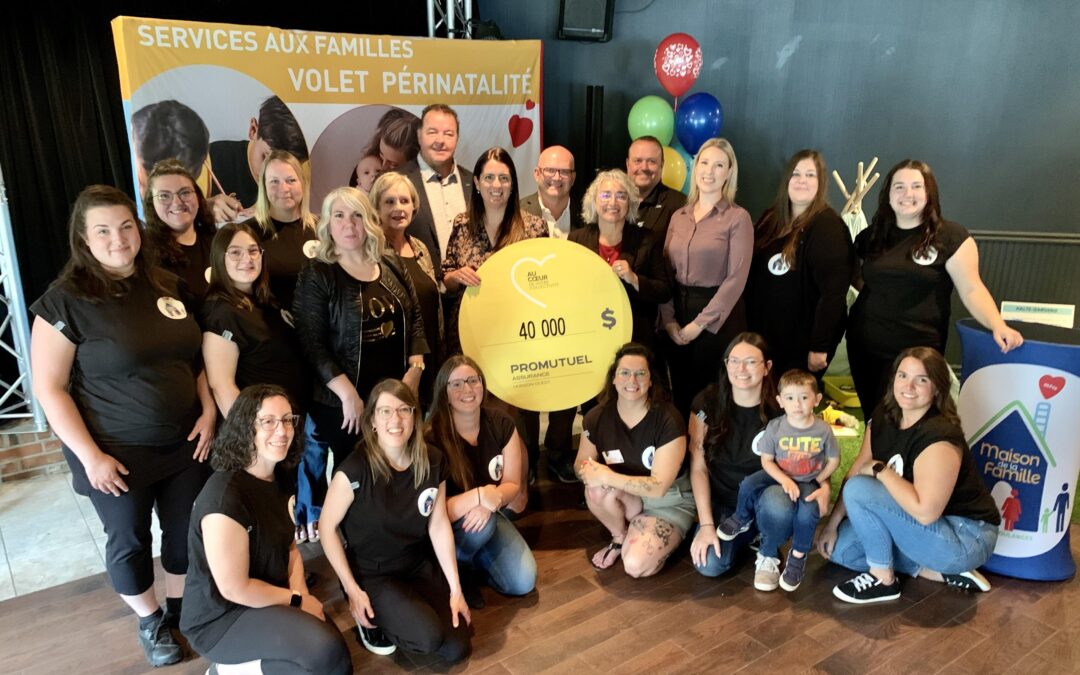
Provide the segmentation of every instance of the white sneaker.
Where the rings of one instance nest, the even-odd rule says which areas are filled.
[[[779,559],[771,557],[766,557],[758,553],[756,563],[756,570],[754,578],[754,587],[760,591],[773,591],[778,587],[780,578]]]

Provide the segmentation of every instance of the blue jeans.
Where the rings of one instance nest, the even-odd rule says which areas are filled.
[[[988,523],[958,516],[943,516],[929,525],[923,525],[901,507],[878,480],[867,476],[855,476],[848,481],[842,492],[848,518],[840,525],[831,561],[855,571],[866,571],[870,568],[891,569],[899,573],[915,576],[924,568],[946,574],[955,574],[975,569],[985,563],[993,553],[999,528]]]
[[[469,564],[486,573],[493,589],[505,595],[518,596],[527,594],[535,588],[537,572],[536,561],[526,542],[513,524],[500,513],[493,513],[483,528],[476,532],[466,532],[463,528],[464,517],[458,519],[453,526],[458,561],[463,564]]]
[[[793,550],[806,553],[812,549],[814,535],[820,518],[819,508],[816,501],[806,502],[805,498],[820,487],[817,481],[802,482],[796,481],[800,491],[799,499],[793,502],[776,480],[763,469],[744,478],[740,485],[735,517],[741,522],[748,522],[757,514],[758,524],[762,532],[761,555],[775,558],[779,557],[779,547],[791,537]]]
[[[752,525],[749,531],[739,534],[733,541],[720,541],[721,556],[717,556],[713,547],[709,547],[706,556],[705,566],[695,566],[696,570],[704,576],[711,577],[720,576],[738,564],[749,549],[749,545],[757,534],[757,525]],[[714,506],[714,518],[719,523],[734,512],[731,508],[723,506]],[[691,541],[701,527],[696,524],[690,536]]]
[[[295,506],[295,522],[300,525],[319,520],[322,506],[327,490],[326,475],[330,445],[318,437],[312,417],[308,415],[304,425],[303,453],[297,469],[297,492]]]

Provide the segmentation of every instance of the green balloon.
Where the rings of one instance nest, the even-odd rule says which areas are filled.
[[[650,95],[641,98],[633,105],[628,116],[628,128],[631,138],[635,140],[642,136],[651,135],[658,139],[662,145],[669,145],[674,132],[675,117],[671,106],[659,96]]]

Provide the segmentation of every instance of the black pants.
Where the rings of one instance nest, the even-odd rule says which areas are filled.
[[[123,595],[138,595],[152,587],[154,581],[151,524],[152,511],[156,508],[162,533],[161,552],[162,566],[167,573],[178,575],[186,574],[188,564],[187,537],[192,506],[211,471],[206,464],[192,462],[184,469],[143,486],[131,486],[128,492],[116,496],[91,489],[88,496],[104,526],[107,536],[105,556],[106,568],[114,590]],[[195,446],[192,442],[190,448],[193,453]]]
[[[572,463],[574,458],[572,444],[573,424],[577,411],[577,407],[569,409],[548,412],[549,422],[543,443],[548,453],[549,465]],[[519,417],[523,431],[522,437],[528,451],[530,468],[535,469],[540,454],[539,430],[541,413],[527,410],[520,410]]]
[[[246,608],[216,644],[202,655],[213,663],[224,664],[238,664],[261,659],[262,672],[268,675],[279,674],[310,673],[330,675],[344,675],[353,673],[350,653],[343,637],[331,620],[323,622],[298,608],[277,606],[259,608]]]
[[[893,363],[896,355],[889,357],[881,357],[871,354],[860,345],[856,343],[852,343],[849,338],[848,347],[848,358],[854,385],[865,417],[868,422],[876,407],[880,403],[891,384]]]
[[[716,334],[704,329],[690,345],[676,345],[665,332],[663,339],[664,351],[671,377],[672,393],[674,403],[681,414],[688,416],[694,396],[707,386],[727,374],[721,369],[725,350],[733,338],[746,330],[745,306],[740,298]],[[714,296],[716,289],[678,286],[674,292],[675,318],[681,327],[692,321]]]
[[[460,616],[458,628],[453,627],[449,604],[450,590],[440,568],[429,557],[395,569],[366,571],[356,569],[359,583],[368,595],[375,613],[374,623],[398,646],[410,652],[425,654],[435,653],[448,663],[455,663],[465,658],[470,650],[469,626]]]

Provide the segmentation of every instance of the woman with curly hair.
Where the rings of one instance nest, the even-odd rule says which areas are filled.
[[[253,385],[244,389],[234,402],[213,446],[212,464],[216,470],[194,503],[188,539],[190,563],[181,628],[195,650],[214,664],[210,673],[288,673],[303,672],[339,674],[353,673],[350,655],[340,632],[325,617],[321,602],[309,593],[302,558],[295,545],[289,512],[286,473],[300,458],[294,432],[298,419],[284,389],[271,385]]]
[[[192,174],[176,159],[166,159],[156,163],[148,175],[145,189],[142,195],[147,234],[157,250],[160,264],[166,269],[178,275],[185,282],[187,291],[196,304],[201,302],[209,286],[210,249],[215,233],[213,219],[203,193]]]

